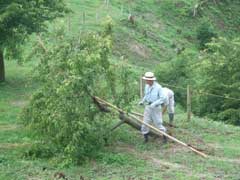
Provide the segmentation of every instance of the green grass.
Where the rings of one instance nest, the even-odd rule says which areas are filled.
[[[200,149],[209,156],[205,159],[195,154],[186,148],[172,142],[163,145],[161,139],[157,139],[151,138],[149,144],[144,144],[140,132],[134,130],[126,125],[121,126],[111,134],[117,139],[113,144],[106,147],[104,151],[98,153],[95,160],[90,160],[79,166],[75,166],[65,167],[60,157],[57,156],[49,159],[31,158],[23,156],[35,142],[31,135],[22,125],[18,118],[19,114],[33,92],[37,88],[37,84],[29,86],[31,74],[31,65],[20,66],[13,62],[7,62],[7,70],[8,74],[6,83],[0,85],[0,90],[1,94],[0,103],[1,114],[0,123],[0,179],[54,179],[55,174],[61,172],[69,179],[80,179],[81,176],[85,179],[95,179],[99,180],[108,179],[163,179],[238,179],[240,161],[239,156],[240,146],[239,133],[240,128],[209,120],[195,117],[189,122],[186,119],[186,114],[177,107],[176,118],[176,124],[178,128],[169,129],[175,137]],[[165,119],[167,122],[167,115]]]
[[[61,172],[65,174],[68,179],[94,179],[98,180],[115,179],[149,179],[153,180],[166,179],[181,179],[185,180],[200,179],[239,179],[240,175],[239,171],[240,161],[240,128],[209,120],[194,117],[189,123],[186,119],[186,114],[178,107],[176,114],[176,125],[179,127],[170,129],[173,136],[202,150],[209,156],[205,159],[198,156],[186,148],[174,143],[162,144],[161,139],[155,139],[151,138],[149,144],[144,144],[141,133],[124,124],[111,134],[117,139],[114,143],[98,154],[96,159],[87,161],[82,166],[75,166],[65,167],[61,157],[57,156],[49,159],[31,158],[24,156],[36,141],[19,120],[19,116],[23,108],[28,102],[31,95],[38,87],[38,82],[32,81],[32,68],[35,63],[31,62],[21,66],[10,60],[6,64],[6,83],[0,84],[0,179],[8,180],[17,179],[54,179],[54,174]],[[192,18],[188,13],[197,0],[182,0],[178,6],[183,6],[183,8],[176,8],[176,4],[169,0],[163,1],[147,0],[132,1],[128,3],[118,0],[111,1],[108,9],[101,0],[89,1],[70,0],[69,4],[74,13],[70,15],[70,34],[74,36],[82,31],[88,30],[95,31],[100,30],[100,24],[107,15],[111,15],[115,22],[114,33],[115,41],[112,60],[117,63],[121,56],[125,56],[139,74],[147,70],[152,70],[161,61],[173,59],[176,55],[172,45],[179,47],[183,46],[194,50],[197,48],[195,35],[195,31],[201,18]],[[206,10],[206,14],[218,25],[220,10],[214,7]],[[127,18],[129,11],[137,16],[136,26],[129,24]],[[54,30],[54,26],[61,24],[61,20],[59,20],[49,27]],[[223,18],[224,22],[228,21],[230,14],[228,9],[228,16]],[[86,15],[85,23],[82,22],[83,11]],[[237,13],[237,7],[232,4],[232,10]],[[62,23],[68,26],[68,16]],[[228,25],[223,31],[217,30],[221,34],[227,31]],[[147,36],[143,35],[144,30],[148,32]],[[235,27],[230,26],[232,34]],[[146,53],[141,54],[138,48]]]
[[[155,68],[159,63],[173,59],[177,55],[176,48],[188,48],[196,51],[198,47],[198,42],[196,38],[196,31],[202,21],[208,20],[214,26],[214,31],[221,36],[233,36],[238,34],[238,16],[240,11],[238,11],[239,3],[237,2],[230,4],[226,7],[221,1],[216,4],[210,1],[203,5],[204,11],[199,11],[197,16],[193,18],[193,8],[198,1],[196,0],[181,0],[177,1],[167,0],[162,1],[150,0],[127,1],[117,0],[111,0],[108,7],[104,0],[84,1],[72,0],[67,3],[73,12],[67,16],[64,20],[55,22],[53,27],[63,25],[68,29],[68,33],[74,36],[84,31],[98,31],[101,29],[101,25],[109,14],[114,20],[114,40],[115,38],[113,54],[118,61],[122,56],[128,59],[128,62],[138,67],[145,67],[147,70]],[[134,25],[128,22],[128,16],[130,13],[134,15],[136,24]],[[85,20],[83,23],[84,15],[85,13]],[[231,25],[228,24],[232,21]]]

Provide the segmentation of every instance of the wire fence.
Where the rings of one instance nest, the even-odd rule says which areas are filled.
[[[192,93],[202,95],[217,97],[227,99],[233,100],[240,101],[240,98],[238,98],[227,96],[216,94],[210,93],[200,89],[194,89],[192,88],[191,91]],[[163,85],[169,87],[171,87],[183,90],[185,90],[186,92],[187,88],[188,87],[184,87],[173,85],[172,85],[165,83],[160,83]],[[193,87],[194,86],[189,86],[192,87]]]

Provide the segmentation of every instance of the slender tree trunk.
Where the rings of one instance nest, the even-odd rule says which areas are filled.
[[[5,71],[4,60],[3,51],[4,50],[0,49],[0,82],[4,82],[5,80]]]

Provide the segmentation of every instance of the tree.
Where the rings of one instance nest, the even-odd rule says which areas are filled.
[[[203,63],[201,67],[202,71],[203,82],[201,86],[204,91],[212,94],[216,94],[224,96],[229,98],[222,98],[211,96],[206,96],[202,99],[201,108],[204,113],[210,115],[213,119],[222,121],[237,125],[240,125],[240,112],[239,103],[240,95],[239,91],[240,83],[239,84],[240,73],[239,69],[240,67],[240,63],[239,59],[240,53],[240,39],[238,38],[231,40],[224,38],[213,39],[213,42],[207,44],[207,51],[203,51]],[[210,104],[211,108],[208,108]]]
[[[109,136],[109,130],[111,127],[111,121],[113,117],[109,114],[105,115],[101,113],[94,103],[92,96],[96,95],[112,101],[120,107],[126,110],[130,108],[130,104],[134,101],[134,95],[136,90],[132,84],[136,84],[136,77],[130,67],[123,64],[113,64],[110,60],[112,41],[105,31],[104,33],[88,33],[84,34],[80,37],[66,38],[61,38],[65,33],[63,32],[52,46],[51,51],[44,53],[40,53],[41,59],[37,69],[39,77],[37,76],[41,86],[33,96],[29,104],[24,110],[22,117],[24,123],[30,127],[41,141],[49,150],[54,155],[62,152],[65,163],[82,163],[88,158],[94,157],[96,154],[106,142],[105,141]],[[30,153],[39,157],[38,153],[42,148],[41,143],[35,152]]]
[[[1,0],[0,7],[0,82],[5,81],[5,76],[4,57],[7,52],[15,52],[18,48],[24,41],[27,37],[29,35],[35,32],[37,33],[46,30],[47,27],[45,23],[46,21],[50,21],[56,18],[64,15],[67,11],[66,7],[63,0],[20,0],[22,1],[16,0]]]
[[[212,38],[216,38],[217,36],[216,32],[214,32],[214,30],[210,23],[207,21],[205,21],[201,23],[197,30],[197,38],[199,42],[199,48],[202,50],[206,48],[206,44],[210,42],[211,42]]]

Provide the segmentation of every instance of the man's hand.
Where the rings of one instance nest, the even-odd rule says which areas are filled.
[[[156,107],[155,103],[153,103],[150,105],[151,108],[155,108]]]
[[[139,105],[143,105],[144,104],[143,101],[141,101],[137,104]]]

